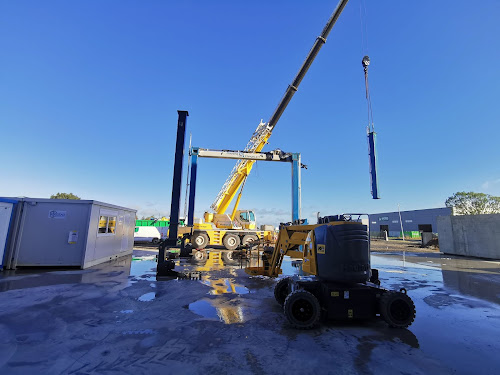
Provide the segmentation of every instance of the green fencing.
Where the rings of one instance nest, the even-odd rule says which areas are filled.
[[[404,231],[404,237],[407,238],[420,238],[420,232],[418,231]]]
[[[164,227],[169,227],[169,220],[136,220],[136,226],[145,226]],[[184,225],[185,224],[185,220],[184,219],[180,219],[179,221],[180,225]]]

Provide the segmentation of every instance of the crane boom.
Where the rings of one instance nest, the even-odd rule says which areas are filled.
[[[317,37],[315,42],[305,60],[291,84],[287,88],[284,95],[278,105],[271,117],[269,122],[265,123],[261,121],[252,136],[244,151],[247,152],[260,152],[266,144],[279,120],[298,88],[301,82],[318,53],[325,42],[329,34],[348,1],[349,0],[341,0],[338,4],[324,28],[320,36]],[[217,214],[224,214],[231,202],[236,195],[238,190],[246,179],[252,168],[255,161],[251,160],[240,160],[236,164],[223,186],[219,192],[211,207]]]

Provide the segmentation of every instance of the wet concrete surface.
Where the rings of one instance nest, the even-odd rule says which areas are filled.
[[[121,259],[85,270],[20,271],[0,273],[0,374],[147,374],[166,373],[199,374],[282,374],[286,373],[351,374],[495,374],[500,367],[500,263],[451,257],[438,254],[378,253],[372,255],[372,266],[379,269],[382,286],[392,289],[406,288],[416,305],[417,317],[409,329],[391,329],[382,321],[342,323],[326,322],[311,331],[295,330],[289,326],[273,295],[274,279],[247,276],[241,264],[229,265],[218,262],[191,263],[183,260],[177,262],[176,269],[202,272],[202,280],[183,280],[155,281],[155,252],[135,251],[133,259]],[[285,274],[301,272],[288,259],[283,266]]]

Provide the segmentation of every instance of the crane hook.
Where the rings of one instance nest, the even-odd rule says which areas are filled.
[[[364,56],[362,60],[362,64],[364,68],[368,67],[370,65],[370,61],[369,56]]]

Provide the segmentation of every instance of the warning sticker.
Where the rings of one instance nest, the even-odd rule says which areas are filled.
[[[78,240],[78,232],[76,231],[70,231],[69,233],[68,240],[68,244],[76,244]]]
[[[321,244],[318,244],[317,247],[317,253],[320,254],[325,254],[325,252],[326,246]]]

